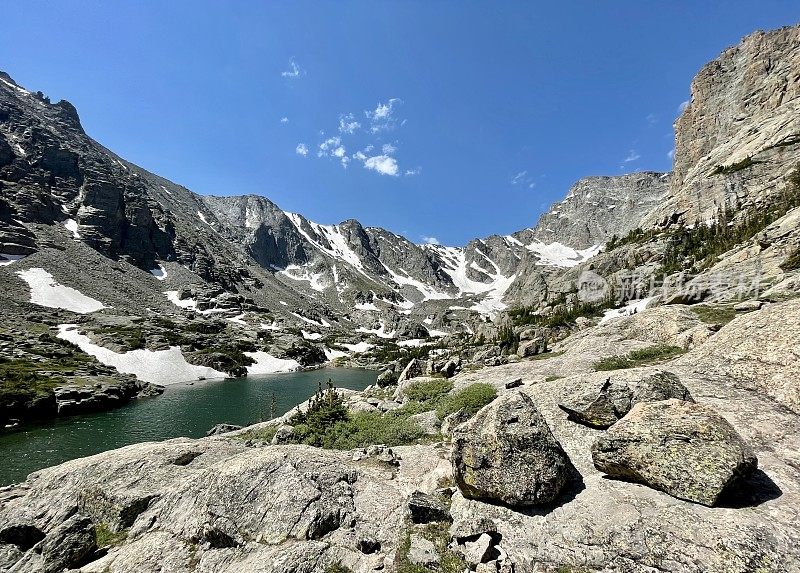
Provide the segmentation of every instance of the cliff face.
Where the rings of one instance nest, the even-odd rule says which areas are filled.
[[[782,186],[781,180],[800,160],[800,25],[767,32],[757,32],[744,38],[740,44],[724,51],[719,57],[702,68],[691,84],[691,101],[674,125],[676,133],[674,171],[667,200],[647,218],[647,224],[656,224],[672,218],[691,223],[713,217],[717,209],[725,204],[739,206],[758,203]]]
[[[581,179],[572,187],[564,200],[556,204],[546,213],[542,215],[532,233],[534,237],[546,243],[557,241],[581,249],[605,243],[614,235],[623,236],[631,230],[640,226],[644,217],[662,201],[669,189],[670,177],[669,173],[641,172],[621,176],[605,177],[589,177]]]

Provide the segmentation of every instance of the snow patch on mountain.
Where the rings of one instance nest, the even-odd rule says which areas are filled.
[[[17,271],[17,275],[27,283],[31,291],[30,302],[41,306],[52,308],[59,308],[82,314],[86,314],[100,310],[107,307],[103,303],[83,294],[74,288],[62,285],[56,281],[51,274],[41,268],[33,268],[25,270]]]
[[[141,349],[118,353],[93,343],[88,336],[80,334],[75,324],[61,324],[59,328],[58,338],[65,340],[77,345],[82,351],[95,357],[99,361],[105,365],[115,367],[119,372],[135,375],[139,380],[164,385],[196,380],[203,378],[226,378],[226,374],[212,368],[190,364],[185,360],[179,346],[173,346],[166,350],[153,351],[146,349]]]

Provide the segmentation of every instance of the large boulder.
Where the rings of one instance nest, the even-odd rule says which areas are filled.
[[[80,515],[75,515],[65,521],[48,534],[44,539],[35,545],[15,564],[13,571],[20,573],[57,573],[77,566],[96,549],[96,538],[95,527],[88,517]]]
[[[757,457],[728,421],[709,407],[694,403],[673,399],[664,401],[638,404],[621,420],[613,426],[592,445],[594,467],[612,477],[638,482],[678,498],[710,506],[715,505],[723,491],[738,479],[752,474],[757,469]]]
[[[401,383],[409,379],[419,377],[424,375],[426,365],[425,361],[418,359],[411,359],[398,378],[398,383]]]
[[[559,407],[567,413],[570,420],[597,428],[607,428],[626,415],[635,404],[643,402],[652,402],[665,400],[673,398],[685,401],[694,401],[689,392],[676,375],[670,372],[660,371],[633,382],[612,382],[610,377],[605,383],[596,397],[585,399],[582,403],[572,406],[559,404]]]
[[[465,497],[498,501],[513,507],[546,504],[556,499],[569,478],[571,465],[568,458],[529,396],[517,390],[507,394],[483,408],[471,419],[455,429],[453,435],[452,460],[456,482]]]

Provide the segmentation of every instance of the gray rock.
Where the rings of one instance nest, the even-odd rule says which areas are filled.
[[[762,307],[764,303],[758,300],[749,300],[738,303],[734,306],[734,310],[738,312],[749,312],[758,310]]]
[[[410,548],[408,554],[408,560],[413,564],[432,569],[439,566],[440,561],[440,557],[434,543],[419,534],[412,533],[410,537]]]
[[[522,382],[522,378],[517,378],[515,379],[505,383],[505,388],[507,389],[511,389],[516,388],[522,386],[523,380]]]
[[[498,501],[513,507],[518,507],[549,503],[557,497],[569,479],[571,465],[566,454],[553,436],[546,422],[529,397],[517,390],[502,396],[480,410],[472,419],[457,427],[453,434],[452,460],[456,483],[465,497]]]
[[[403,370],[398,378],[398,384],[399,384],[409,379],[421,376],[425,373],[426,361],[416,359],[412,359]]]
[[[210,436],[219,435],[242,429],[242,426],[231,424],[224,423],[220,423],[212,427],[206,434],[206,436]]]
[[[282,425],[278,427],[272,439],[272,444],[284,444],[289,443],[292,439],[294,435],[294,427],[286,424],[282,424]]]
[[[592,456],[595,467],[613,477],[642,483],[678,498],[710,506],[715,505],[723,491],[737,480],[750,475],[757,469],[757,458],[751,449],[725,419],[707,406],[672,399],[664,401],[638,404],[621,420],[592,445]]]
[[[413,415],[408,418],[411,421],[419,425],[426,434],[430,435],[434,435],[438,434],[440,425],[438,417],[435,411],[428,411]]]
[[[67,520],[50,532],[18,561],[12,570],[16,573],[59,573],[65,569],[69,569],[78,565],[90,554],[96,549],[96,542],[95,527],[89,518],[81,515],[75,515]]]
[[[393,385],[397,383],[398,377],[394,370],[390,369],[385,369],[387,370],[382,371],[377,378],[376,383],[378,386],[382,388]]]
[[[493,543],[492,537],[488,533],[483,533],[474,541],[469,541],[465,542],[463,552],[464,558],[468,565],[474,567],[488,560]]]
[[[447,437],[451,436],[455,428],[469,419],[469,415],[466,411],[462,409],[446,416],[441,425],[441,432],[443,436]]]
[[[448,510],[436,497],[419,491],[414,491],[411,496],[408,503],[408,507],[412,522],[418,524],[434,522],[451,521],[452,519]]]
[[[372,537],[365,537],[358,540],[356,547],[359,551],[365,554],[371,554],[376,552],[380,550],[381,546],[379,541]]]
[[[635,404],[642,402],[654,402],[673,398],[685,401],[694,401],[689,392],[676,375],[670,372],[657,372],[634,382],[612,382],[610,377],[602,387],[598,396],[584,404],[576,406],[558,405],[567,413],[570,420],[597,428],[608,428],[628,413]]]

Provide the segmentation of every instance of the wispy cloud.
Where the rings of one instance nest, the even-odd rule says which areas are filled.
[[[531,176],[529,176],[527,169],[519,172],[511,178],[510,183],[514,185],[526,186],[531,189],[535,187],[536,183]]]
[[[369,157],[364,160],[364,167],[369,170],[373,170],[382,175],[397,176],[399,171],[399,167],[395,158],[385,155],[379,155],[377,156]]]
[[[631,149],[626,157],[623,161],[626,163],[632,162],[637,160],[641,158],[641,156],[636,150],[632,149]]]
[[[296,62],[294,58],[289,59],[289,69],[281,72],[281,77],[293,79],[305,74],[305,72]]]
[[[441,245],[441,243],[438,238],[437,238],[433,236],[422,236],[421,238],[424,244],[433,245]]]
[[[389,143],[387,143],[382,145],[382,150],[383,154],[389,155],[395,153],[398,149],[393,145]]]
[[[658,119],[656,115],[652,113],[649,113],[645,118],[646,121],[649,126],[655,125],[658,121]]]
[[[304,143],[299,143],[296,147],[295,152],[299,155],[303,156],[307,156],[309,151],[307,145]]]
[[[670,160],[674,160],[675,153],[675,149],[673,147],[667,154],[667,155]]]
[[[678,113],[681,114],[686,110],[689,105],[690,105],[691,101],[692,100],[688,99],[679,104],[678,109]]]
[[[417,167],[413,169],[407,169],[404,174],[406,176],[414,176],[418,175],[421,171],[421,167]]]
[[[281,118],[280,121],[281,124],[285,124],[289,123],[289,118],[285,116]]]
[[[518,172],[511,180],[511,184],[514,185],[518,184],[522,182],[527,178],[527,174],[528,174],[527,170],[523,170],[525,171]]]

